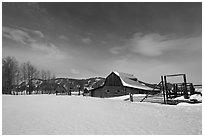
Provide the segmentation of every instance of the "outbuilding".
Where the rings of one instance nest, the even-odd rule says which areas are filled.
[[[60,84],[58,84],[55,90],[56,94],[56,95],[61,94],[68,94],[68,93],[64,86]]]

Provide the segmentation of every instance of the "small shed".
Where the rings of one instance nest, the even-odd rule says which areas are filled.
[[[59,84],[58,84],[55,90],[56,95],[61,94],[68,94],[67,90],[66,89],[63,85]]]

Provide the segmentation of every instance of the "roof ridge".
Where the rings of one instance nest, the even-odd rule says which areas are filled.
[[[132,74],[121,72],[116,71],[112,71],[112,73],[116,74],[118,77],[119,75],[119,77],[121,81],[123,86],[131,87],[136,88],[147,90],[152,90],[153,88],[148,86],[145,84],[140,82],[140,80]],[[135,79],[137,80],[132,80]]]
[[[112,71],[116,74],[123,74],[130,75],[135,77],[135,75],[130,73],[123,72],[117,71]]]

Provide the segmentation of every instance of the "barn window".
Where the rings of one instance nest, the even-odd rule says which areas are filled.
[[[109,93],[111,91],[108,90],[105,92]]]
[[[117,90],[118,94],[120,91],[121,90]]]

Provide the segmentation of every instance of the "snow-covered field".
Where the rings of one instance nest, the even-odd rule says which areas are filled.
[[[116,98],[114,99],[97,98],[78,96],[66,96],[44,95],[28,95],[10,96],[2,95],[2,129],[3,135],[21,135],[25,134],[44,135],[56,134],[61,135],[69,134],[86,135],[92,134],[99,135],[126,135],[130,134],[135,135],[144,134],[142,135],[155,134],[153,135],[162,134],[186,134],[193,135],[202,134],[202,105],[180,105],[174,106],[151,103],[141,103],[125,101]]]

